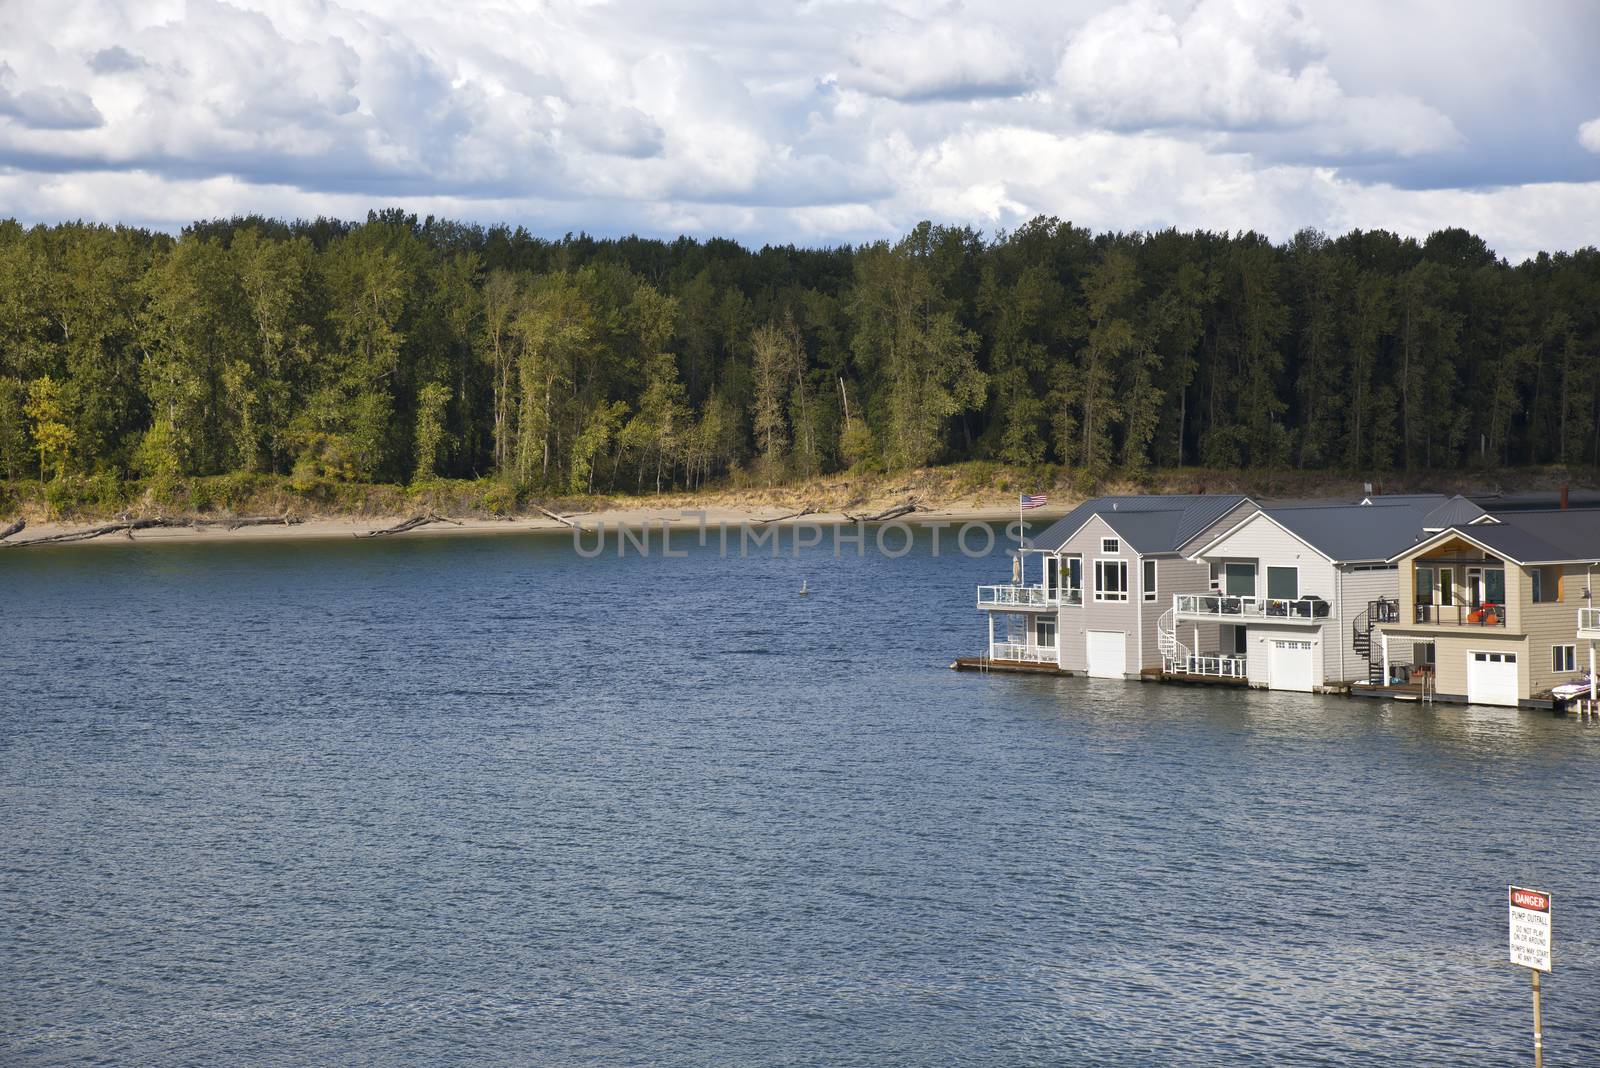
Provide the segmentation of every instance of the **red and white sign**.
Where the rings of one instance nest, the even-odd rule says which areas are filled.
[[[1544,972],[1550,972],[1552,960],[1551,914],[1551,898],[1547,892],[1512,886],[1509,893],[1509,958],[1511,963]]]

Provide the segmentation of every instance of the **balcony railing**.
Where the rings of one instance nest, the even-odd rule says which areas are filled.
[[[1044,586],[1006,585],[987,585],[977,587],[977,603],[979,608],[1002,607],[1031,608],[1047,608],[1062,603],[1063,597],[1059,596],[1063,591],[1048,590]],[[1064,591],[1067,594],[1077,594],[1078,591]]]
[[[1167,658],[1166,669],[1169,673],[1177,673],[1215,677],[1243,679],[1247,677],[1247,659],[1242,656],[1212,655],[1191,655],[1186,657]]]
[[[1412,606],[1413,623],[1422,624],[1473,627],[1504,627],[1506,623],[1506,607],[1501,604],[1484,603],[1478,606],[1466,605],[1441,605],[1429,603],[1417,603]]]
[[[1293,599],[1263,598],[1217,594],[1175,594],[1174,599],[1175,613],[1180,616],[1196,616],[1222,619],[1235,617],[1276,621],[1313,623],[1329,617],[1330,603],[1318,596]]]
[[[1037,663],[1058,663],[1058,651],[1056,646],[1029,645],[1021,642],[995,642],[990,645],[990,658],[994,660],[1004,660]]]
[[[1578,611],[1578,628],[1581,633],[1587,632],[1587,636],[1600,637],[1600,608],[1585,608]]]

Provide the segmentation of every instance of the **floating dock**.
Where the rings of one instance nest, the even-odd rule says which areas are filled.
[[[1197,685],[1220,686],[1236,688],[1246,688],[1249,684],[1247,679],[1242,677],[1231,677],[1183,672],[1170,672],[1154,667],[1141,669],[1140,682],[1155,682],[1186,685]]]
[[[1352,696],[1384,700],[1465,705],[1469,703],[1465,696],[1430,692],[1425,693],[1421,682],[1412,683],[1377,685],[1359,682],[1351,685],[1348,692]],[[1526,709],[1551,710],[1557,706],[1547,693],[1519,701],[1518,707]]]
[[[951,669],[959,671],[992,672],[1001,672],[1049,675],[1059,677],[1070,677],[1074,674],[1053,664],[1024,661],[1003,660],[979,657],[975,658],[958,658],[951,665]]]

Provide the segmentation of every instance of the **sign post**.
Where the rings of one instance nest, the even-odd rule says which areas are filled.
[[[1509,890],[1509,958],[1511,963],[1529,968],[1532,983],[1535,1068],[1543,1068],[1543,1041],[1540,997],[1542,973],[1549,972],[1552,966],[1551,897],[1547,892],[1512,886]]]

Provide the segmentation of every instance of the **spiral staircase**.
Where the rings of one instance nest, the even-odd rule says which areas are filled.
[[[1188,672],[1191,652],[1178,638],[1176,629],[1175,610],[1170,608],[1158,619],[1157,627],[1158,648],[1163,661],[1163,671],[1170,673]]]

